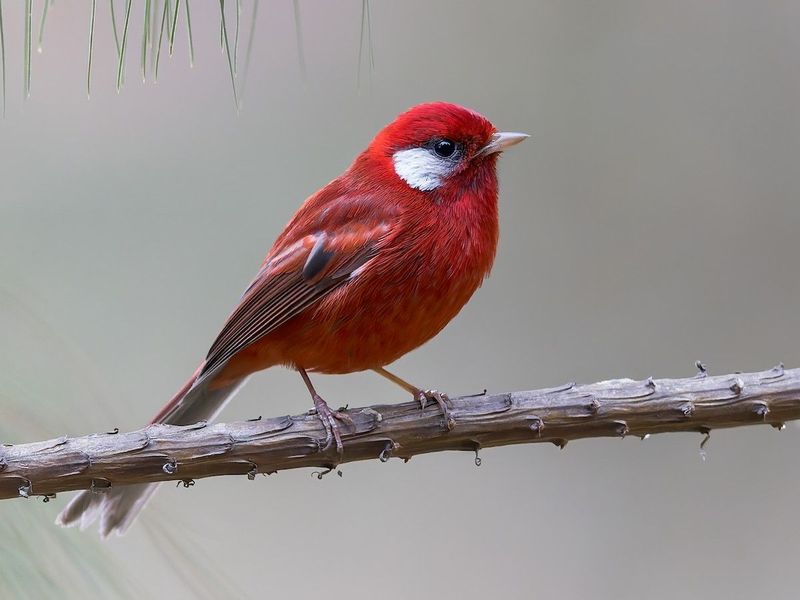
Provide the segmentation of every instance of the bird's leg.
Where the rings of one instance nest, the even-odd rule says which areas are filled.
[[[450,412],[447,402],[449,399],[447,395],[436,390],[424,390],[413,385],[383,368],[379,367],[372,370],[409,392],[420,404],[421,409],[424,410],[429,400],[435,401],[441,410],[448,430],[452,430],[455,425],[455,421]]]
[[[343,454],[343,445],[341,437],[339,425],[336,421],[341,421],[352,426],[353,422],[349,416],[339,411],[332,411],[323,398],[319,396],[310,380],[306,371],[302,367],[298,369],[312,397],[316,413],[319,417],[325,429],[326,437],[323,451],[329,449],[334,441],[335,443],[340,462]]]

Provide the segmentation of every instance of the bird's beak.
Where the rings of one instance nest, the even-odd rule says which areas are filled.
[[[498,132],[493,134],[489,142],[478,152],[478,156],[483,156],[504,151],[504,150],[521,142],[530,136],[524,133],[508,132]]]

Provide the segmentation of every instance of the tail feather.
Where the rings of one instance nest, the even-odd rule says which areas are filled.
[[[155,484],[136,484],[98,491],[90,490],[81,492],[61,511],[56,520],[57,524],[68,527],[78,525],[83,530],[99,518],[99,534],[104,538],[115,532],[120,536],[124,533],[144,507],[159,485]],[[161,410],[151,422],[184,425],[213,420],[245,382],[246,377],[219,387],[211,387],[212,376],[199,376],[200,368]]]
[[[124,533],[152,495],[156,491],[158,484],[136,484],[101,492],[87,490],[79,493],[57,517],[56,524],[67,527],[78,525],[81,530],[88,528],[99,518],[99,530],[101,537],[106,538],[111,532],[116,532],[120,535]]]

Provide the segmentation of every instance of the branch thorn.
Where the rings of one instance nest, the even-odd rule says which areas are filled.
[[[18,488],[19,496],[25,498],[29,498],[32,491],[32,484],[30,480],[25,480],[26,482]]]
[[[360,411],[362,414],[366,414],[370,415],[374,417],[376,422],[381,422],[383,417],[378,411],[370,407],[366,407]]]
[[[783,362],[780,362],[779,364],[773,367],[767,371],[767,376],[760,378],[760,381],[779,379],[783,377],[785,373],[785,368]]]
[[[545,390],[546,394],[553,394],[560,393],[568,391],[572,389],[576,386],[576,382],[570,381],[559,386]]]
[[[394,444],[391,440],[386,443],[385,448],[381,451],[379,455],[379,459],[383,464],[389,461],[391,451],[394,449]]]
[[[698,431],[704,435],[704,437],[700,444],[700,448],[702,451],[710,439],[711,431],[708,429],[702,428]]]
[[[695,361],[695,365],[698,370],[698,372],[696,375],[697,378],[703,378],[707,376],[707,365],[699,360]]]
[[[329,467],[322,471],[313,471],[311,474],[312,477],[316,477],[319,481],[326,475],[334,471],[334,467]],[[336,470],[337,476],[342,477],[343,475],[342,470]]]
[[[768,405],[764,402],[756,402],[753,408],[754,412],[764,421],[769,413],[769,409]]]
[[[90,486],[90,492],[94,494],[97,493],[104,493],[113,486],[110,481],[106,479],[92,479]]]

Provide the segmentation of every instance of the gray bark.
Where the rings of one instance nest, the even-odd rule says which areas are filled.
[[[592,437],[623,437],[682,431],[708,433],[713,429],[762,424],[780,427],[787,421],[800,418],[800,369],[784,370],[783,365],[758,373],[709,376],[702,370],[693,378],[638,381],[623,379],[529,391],[459,397],[449,401],[456,426],[449,431],[435,402],[423,411],[414,403],[347,409],[354,426],[342,425],[344,451],[340,461],[335,446],[323,450],[324,430],[316,415],[307,414],[224,424],[180,426],[154,425],[128,433],[105,433],[0,447],[0,499],[51,495],[72,490],[93,489],[99,493],[111,486],[160,481],[184,481],[186,485],[198,478],[223,475],[245,475],[253,479],[257,474],[302,467],[334,468],[340,462],[411,457],[418,454],[450,450],[470,451],[511,444],[550,442],[563,447],[570,440]]]

